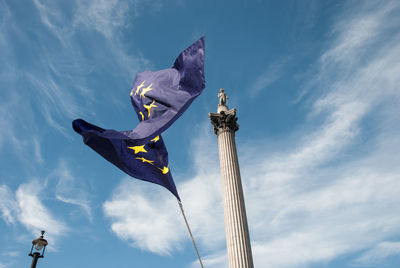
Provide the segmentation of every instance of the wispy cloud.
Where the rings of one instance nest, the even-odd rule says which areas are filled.
[[[91,208],[90,197],[83,182],[77,181],[72,174],[67,162],[61,161],[51,174],[47,178],[40,182],[36,180],[31,180],[26,183],[20,184],[15,192],[10,189],[7,185],[0,185],[0,216],[7,224],[14,225],[21,224],[34,235],[38,235],[39,231],[43,229],[49,232],[47,236],[52,240],[54,245],[57,239],[63,236],[71,230],[66,221],[54,215],[54,206],[46,205],[45,200],[55,199],[46,195],[53,192],[55,197],[58,201],[76,206],[92,221],[92,212]],[[77,212],[76,207],[65,211],[72,213]]]
[[[61,42],[65,41],[82,28],[89,31],[95,31],[101,34],[107,39],[112,39],[118,37],[120,31],[127,27],[132,26],[132,18],[136,17],[145,8],[152,10],[156,12],[160,9],[162,2],[157,0],[153,1],[135,0],[91,0],[85,1],[79,0],[74,3],[72,15],[67,17],[61,8],[63,2],[57,2],[45,0],[34,0],[34,4],[40,13],[41,20],[55,35]],[[65,24],[66,20],[70,23]]]
[[[29,166],[43,162],[40,140],[37,131],[37,127],[34,123],[34,118],[30,105],[24,102],[24,99],[13,92],[2,95],[3,101],[0,102],[0,147],[5,152],[6,147],[11,152],[20,158],[23,162]],[[27,151],[33,152],[34,156],[26,154]]]
[[[15,94],[14,94],[7,98],[5,102],[0,103],[0,112],[2,115],[0,118],[0,146],[7,142],[11,144],[15,149],[20,150],[21,148],[21,144],[17,134],[16,127],[17,118],[15,114],[11,113],[13,107],[20,104],[19,98],[17,98]]]
[[[20,185],[15,193],[6,185],[0,185],[0,210],[2,219],[8,224],[15,224],[20,223],[35,236],[42,230],[46,230],[49,232],[48,236],[54,241],[65,233],[69,229],[63,221],[56,219],[56,218],[43,203],[42,192],[43,186],[37,181],[31,181],[31,182]]]
[[[78,1],[66,7],[62,1],[34,0],[30,6],[35,16],[30,16],[27,23],[37,23],[37,27],[27,32],[19,17],[19,10],[6,2],[0,1],[1,22],[0,27],[0,55],[5,64],[0,69],[0,81],[2,85],[0,113],[0,146],[7,146],[22,159],[26,158],[26,149],[34,152],[37,163],[43,163],[42,149],[41,144],[44,127],[38,128],[38,122],[44,120],[51,131],[56,130],[68,137],[70,136],[70,120],[87,115],[95,116],[95,110],[92,106],[96,101],[96,90],[92,86],[98,82],[90,80],[92,72],[105,73],[126,84],[127,93],[135,72],[151,63],[138,52],[132,52],[132,44],[127,45],[122,42],[120,33],[132,22],[132,13],[138,15],[142,5],[137,1]],[[93,58],[82,44],[81,33],[100,33],[87,40],[92,48],[97,49],[102,57]],[[24,62],[21,65],[21,55],[15,52],[15,47],[25,47]],[[109,89],[110,98],[118,98],[114,88]],[[64,12],[66,8],[72,12]]]
[[[286,57],[287,58],[282,58],[274,62],[267,67],[262,74],[258,76],[253,84],[249,89],[252,95],[256,95],[257,94],[268,87],[285,75],[286,71],[285,70],[289,61],[290,60]]]
[[[39,108],[42,114],[49,124],[49,125],[58,130],[62,133],[66,135],[66,129],[59,121],[60,116],[65,116],[69,118],[73,118],[82,113],[82,109],[79,108],[78,103],[75,102],[74,98],[70,92],[62,89],[52,78],[50,74],[44,74],[43,72],[41,78],[37,78],[37,77],[31,74],[27,74],[26,77],[31,84],[34,89],[36,94],[32,98],[37,101],[35,102],[40,104]]]
[[[95,43],[95,47],[103,47],[103,54],[111,53],[109,57],[113,59],[113,66],[110,71],[117,68],[116,72],[130,72],[126,75],[130,76],[143,66],[147,66],[151,63],[138,52],[134,55],[127,52],[127,47],[121,40],[121,32],[129,27],[131,27],[135,17],[139,16],[140,12],[146,7],[152,10],[159,10],[161,5],[161,1],[154,1],[132,0],[125,1],[119,0],[112,0],[108,1],[104,0],[77,1],[73,7],[74,11],[70,17],[66,17],[62,10],[62,2],[34,0],[35,5],[39,12],[40,16],[42,22],[60,42],[64,50],[68,51],[68,56],[75,55],[74,60],[78,60],[86,55],[83,53],[79,53],[80,49],[79,38],[78,34],[87,32],[89,33],[98,32],[104,39],[100,42],[94,38]],[[52,66],[60,66],[57,61],[52,63]],[[103,66],[110,66],[109,61]],[[87,69],[92,69],[93,67],[89,65]],[[80,68],[74,64],[73,68]]]
[[[50,176],[58,179],[55,191],[55,195],[58,200],[62,202],[70,204],[75,205],[81,208],[91,222],[93,217],[92,214],[89,194],[85,191],[85,187],[79,183],[71,173],[70,169],[64,161],[61,161],[58,166],[55,170]]]
[[[378,264],[381,260],[391,256],[396,255],[398,256],[400,253],[400,242],[392,242],[386,241],[380,243],[371,249],[364,253],[361,257],[356,260],[356,263],[360,264],[369,265],[374,265]]]
[[[64,235],[68,229],[67,225],[63,222],[55,218],[49,210],[44,206],[40,197],[41,193],[42,187],[37,180],[32,182],[20,185],[16,192],[16,199],[19,209],[18,215],[18,219],[26,228],[32,232],[32,234],[36,235],[42,230],[48,230],[48,236],[53,242],[57,238]]]
[[[9,251],[4,253],[1,255],[12,257],[16,257],[20,255],[20,252],[16,251]]]
[[[39,138],[33,137],[33,149],[35,150],[33,150],[35,158],[39,163],[43,163],[44,162],[41,150],[41,144],[39,140],[37,139]]]
[[[332,47],[321,56],[321,61],[325,66],[345,61],[349,72],[351,67],[360,63],[357,59],[361,59],[367,56],[365,54],[371,45],[376,45],[382,41],[377,37],[389,28],[395,25],[387,20],[387,16],[393,16],[393,12],[398,8],[396,1],[390,1],[382,3],[371,1],[372,2],[366,3],[357,10],[355,14],[353,13],[344,14],[345,17],[343,21],[340,16],[333,30],[333,34],[338,35]],[[350,6],[349,8],[354,8],[354,6]]]
[[[69,24],[63,23],[68,20],[61,11],[61,9],[57,8],[57,3],[53,1],[32,0],[33,2],[39,12],[42,23],[50,29],[61,42],[66,37],[71,34],[71,32],[67,25]]]
[[[80,25],[89,28],[94,29],[102,34],[108,38],[112,38],[115,33],[115,28],[127,26],[128,23],[126,14],[131,10],[129,6],[129,1],[125,1],[113,0],[109,1],[105,0],[99,1],[78,1],[78,11],[75,17],[75,24]]]
[[[51,34],[59,40],[59,44],[53,46],[59,46],[56,53],[43,50],[44,55],[41,66],[49,66],[40,71],[40,76],[30,72],[28,77],[34,88],[45,97],[42,101],[42,113],[49,123],[62,132],[65,132],[56,119],[62,114],[70,118],[91,112],[87,109],[81,108],[89,105],[95,101],[95,90],[87,86],[85,75],[94,72],[106,72],[109,76],[117,76],[120,81],[121,77],[130,84],[136,71],[151,63],[138,52],[134,53],[127,53],[128,49],[132,52],[132,43],[128,46],[121,41],[121,34],[133,21],[132,17],[137,15],[141,1],[122,1],[118,0],[104,1],[78,1],[71,6],[74,11],[68,18],[62,11],[64,2],[35,0],[35,5],[40,14],[41,22],[47,27]],[[80,35],[98,33],[91,38],[93,50],[98,51],[95,62],[82,46]],[[77,98],[76,94],[70,92],[78,92],[83,98]],[[51,35],[44,38],[51,39]],[[85,105],[81,105],[84,99]],[[59,97],[63,98],[61,102]],[[61,54],[57,51],[61,50]]]
[[[0,210],[2,214],[1,216],[3,219],[7,224],[11,224],[15,223],[15,219],[14,214],[13,214],[16,209],[15,199],[10,189],[5,185],[1,185],[0,188]]]
[[[400,103],[400,63],[400,34],[395,27],[400,21],[393,13],[400,8],[396,2],[376,3],[373,13],[370,6],[359,8],[359,13],[341,17],[340,23],[334,26],[335,37],[318,62],[318,70],[313,78],[313,86],[324,90],[316,91],[307,121],[308,131],[298,132],[295,140],[288,139],[285,144],[291,145],[274,152],[269,150],[267,155],[253,153],[267,150],[264,142],[257,142],[256,148],[239,146],[243,179],[255,264],[260,267],[302,267],[322,261],[326,262],[343,255],[368,250],[357,260],[369,262],[373,256],[378,256],[380,261],[398,251],[397,242],[385,243],[389,238],[400,234],[400,217],[396,210],[400,199],[400,172],[399,157],[396,148],[400,147],[398,107]],[[111,218],[114,232],[138,247],[158,253],[169,252],[183,245],[186,238],[182,231],[182,223],[169,194],[161,195],[157,187],[152,187],[153,195],[145,189],[133,191],[125,181],[121,186],[127,194],[121,195],[119,190],[104,206],[106,214]],[[217,156],[208,153],[216,150],[215,137],[201,134],[195,144],[195,176],[177,186],[200,244],[200,251],[214,254],[205,257],[205,264],[209,267],[226,267],[224,232]],[[177,232],[178,236],[161,235],[157,244],[147,233],[167,233],[167,225],[176,226],[171,230]],[[163,223],[147,228],[146,211],[151,210],[151,219]],[[128,226],[132,230],[140,226],[140,237],[127,230]],[[131,206],[133,198],[142,205]],[[363,33],[356,38],[352,32]]]
[[[39,131],[35,122],[38,118],[35,108],[45,115],[45,111],[49,111],[48,114],[57,114],[58,107],[68,106],[63,113],[70,114],[67,110],[77,106],[72,103],[64,103],[70,101],[69,97],[71,93],[63,94],[67,98],[55,99],[60,94],[53,94],[59,89],[51,86],[51,79],[40,81],[41,87],[37,88],[35,82],[39,80],[39,74],[42,66],[45,70],[48,65],[44,64],[40,67],[34,66],[40,63],[47,56],[42,54],[39,60],[32,56],[32,66],[28,64],[19,65],[20,56],[15,52],[15,48],[23,44],[28,44],[30,40],[27,32],[22,31],[14,13],[8,8],[7,3],[2,2],[2,11],[7,10],[6,15],[2,18],[3,22],[0,28],[0,51],[3,61],[6,63],[4,68],[0,67],[0,82],[3,89],[0,94],[3,101],[0,108],[2,115],[0,121],[0,146],[6,145],[10,145],[11,151],[17,154],[21,159],[26,160],[27,157],[26,150],[33,151],[36,157],[29,158],[29,162],[36,161],[40,163],[42,160],[40,144]],[[34,50],[33,45],[26,50],[28,55]],[[54,122],[59,120],[48,121],[61,129],[60,124]],[[49,90],[44,92],[44,88]]]

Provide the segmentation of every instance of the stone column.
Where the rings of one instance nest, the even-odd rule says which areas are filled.
[[[229,268],[253,268],[253,264],[250,240],[244,200],[238,160],[235,139],[235,133],[240,126],[237,124],[236,109],[227,110],[226,101],[227,97],[221,89],[220,98],[220,103],[218,106],[218,113],[209,113],[210,118],[214,128],[214,132],[218,137],[220,164],[220,168],[222,183],[222,188],[226,236],[228,260]]]

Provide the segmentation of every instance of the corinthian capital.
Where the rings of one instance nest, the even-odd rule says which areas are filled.
[[[237,109],[232,109],[228,111],[221,111],[218,113],[209,113],[209,116],[212,124],[214,128],[214,132],[217,136],[218,135],[223,132],[228,131],[236,132],[239,128],[239,124],[237,123],[236,110]]]

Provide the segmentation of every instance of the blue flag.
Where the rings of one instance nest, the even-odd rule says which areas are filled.
[[[154,72],[146,71],[137,75],[130,94],[131,100],[140,122],[134,130],[126,131],[119,131],[104,129],[79,119],[73,121],[73,129],[83,137],[84,143],[130,176],[164,186],[180,200],[169,167],[167,150],[160,134],[179,118],[197,96],[201,93],[205,86],[204,71],[204,38],[201,38],[178,56],[172,68]]]
[[[123,132],[130,138],[147,142],[149,138],[159,134],[165,130],[182,115],[192,102],[203,90],[205,86],[204,69],[204,38],[201,38],[182,52],[180,54],[175,61],[173,67],[155,72],[147,71],[137,74],[130,95],[131,101],[134,108],[140,121],[138,125],[134,130]]]
[[[129,175],[138,179],[155,183],[165,187],[180,200],[179,196],[170,171],[168,163],[168,153],[162,138],[160,135],[155,137],[145,144],[139,143],[135,140],[129,138],[121,132],[113,130],[106,130],[91,124],[81,119],[73,120],[73,129],[78,133],[82,135],[84,143],[123,171]]]

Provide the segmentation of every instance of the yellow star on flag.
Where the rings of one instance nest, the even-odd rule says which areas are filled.
[[[146,81],[143,81],[137,88],[134,95],[137,95],[138,94],[140,89],[144,86],[144,82]],[[131,97],[133,93],[133,88],[130,95]]]
[[[142,160],[143,163],[148,163],[152,165],[154,165],[153,162],[155,161],[148,160],[142,157],[136,157],[136,159],[141,160]]]
[[[165,166],[161,169],[162,168],[157,168],[162,171],[163,174],[167,174],[169,171],[169,167],[165,167]]]
[[[147,153],[147,152],[144,148],[145,145],[141,145],[143,146],[139,146],[127,147],[130,149],[134,150],[135,155],[136,154],[140,152],[142,152]]]
[[[149,141],[156,142],[159,140],[159,136],[157,136],[153,139]]]
[[[145,109],[146,108],[148,111],[148,117],[150,117],[151,111],[152,108],[157,107],[159,107],[154,104],[155,102],[155,100],[153,100],[153,102],[149,105],[143,105]]]
[[[145,120],[144,119],[144,116],[142,112],[141,111],[139,112],[141,116],[141,121]]]
[[[152,84],[151,84],[147,87],[142,89],[142,92],[140,93],[140,97],[144,97],[142,98],[146,97],[145,94],[150,91],[152,90]]]

